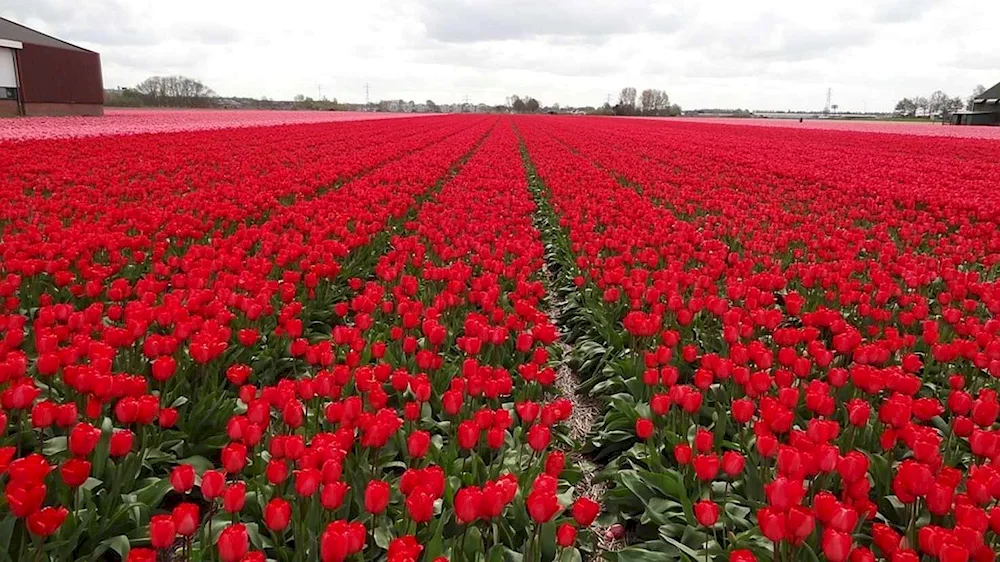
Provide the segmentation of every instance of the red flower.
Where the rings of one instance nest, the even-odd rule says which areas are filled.
[[[249,547],[248,535],[244,524],[232,524],[224,529],[219,536],[217,543],[218,552],[222,562],[238,562],[246,555]]]
[[[189,491],[194,487],[196,474],[193,466],[183,464],[175,467],[172,471],[170,477],[170,482],[174,490],[180,493],[185,493]]]
[[[231,474],[236,474],[242,471],[246,464],[247,451],[246,446],[241,443],[229,443],[222,449],[221,454],[222,464],[226,473]]]
[[[853,540],[849,534],[832,529],[826,529],[822,535],[821,540],[821,545],[825,558],[831,562],[843,562],[847,560],[850,554],[852,548]]]
[[[757,562],[757,558],[751,551],[747,550],[734,550],[729,554],[728,562]]]
[[[113,457],[122,457],[129,453],[132,449],[134,440],[134,434],[129,430],[115,430],[111,437],[109,445],[109,454]]]
[[[144,548],[132,548],[129,552],[126,562],[156,562],[157,556],[156,550]]]
[[[455,494],[454,503],[456,518],[459,523],[466,524],[474,521],[479,518],[480,504],[482,500],[482,493],[480,489],[475,487],[463,487]]]
[[[46,492],[46,486],[43,484],[31,483],[21,483],[14,480],[7,486],[5,491],[8,507],[15,517],[24,518],[39,510],[45,498]]]
[[[427,454],[431,441],[431,437],[429,433],[425,431],[418,430],[411,432],[407,440],[407,449],[408,455],[412,458],[422,458]]]
[[[435,496],[422,487],[416,488],[418,489],[406,497],[405,504],[409,515],[412,520],[418,523],[423,523],[431,520],[434,514],[434,508]]]
[[[574,503],[572,507],[572,514],[574,519],[579,526],[585,528],[590,526],[600,513],[601,507],[599,503],[587,497],[580,497]]]
[[[324,508],[330,510],[334,510],[340,507],[346,494],[350,490],[350,486],[342,482],[338,481],[323,485],[320,494],[320,501]]]
[[[76,488],[84,484],[90,476],[91,468],[91,463],[85,460],[74,458],[66,461],[60,468],[60,474],[64,482],[71,488]]]
[[[298,496],[303,497],[310,497],[318,491],[322,478],[322,474],[318,469],[312,468],[308,468],[295,471],[295,491]]]
[[[84,422],[76,425],[70,432],[68,440],[68,447],[71,453],[78,457],[83,457],[88,455],[93,451],[101,437],[101,431],[93,426]]]
[[[223,504],[223,509],[230,513],[239,513],[243,508],[245,503],[246,491],[246,483],[242,481],[238,481],[227,486],[222,494]]]
[[[201,489],[203,497],[210,501],[222,496],[225,488],[225,477],[222,472],[215,470],[207,470],[202,477]]]
[[[198,504],[184,502],[175,506],[171,515],[175,525],[177,533],[183,536],[190,537],[197,531],[200,523],[200,512]]]
[[[699,524],[706,527],[712,527],[718,521],[719,515],[719,506],[710,500],[702,500],[694,504],[694,514]]]
[[[285,500],[281,498],[274,498],[265,506],[263,515],[265,524],[267,528],[273,531],[282,531],[287,528],[290,522],[292,513],[291,505]]]
[[[419,544],[414,536],[410,535],[397,538],[390,542],[387,552],[387,558],[388,562],[405,562],[414,561],[418,559],[424,547]]]
[[[527,435],[528,444],[534,451],[539,452],[543,450],[549,445],[551,438],[551,430],[546,426],[540,424],[536,424],[529,429]]]
[[[643,440],[647,440],[653,435],[655,427],[651,420],[644,418],[640,418],[636,421],[635,428],[635,432],[638,439]]]
[[[693,460],[693,465],[696,476],[699,480],[706,481],[712,481],[717,475],[719,470],[720,464],[719,458],[713,454],[707,455],[697,455]]]
[[[32,513],[27,519],[27,528],[33,534],[40,537],[47,537],[55,533],[65,520],[69,510],[63,507],[54,507],[48,506]]]
[[[365,491],[364,500],[365,509],[368,513],[377,514],[383,512],[386,508],[389,502],[390,492],[390,485],[386,482],[379,480],[373,480],[368,483]]]
[[[533,520],[538,523],[544,523],[550,521],[560,509],[557,497],[554,493],[535,490],[530,493],[526,501],[529,513]]]
[[[155,515],[150,520],[150,525],[149,529],[151,545],[156,549],[164,549],[172,545],[176,538],[176,525],[171,515]]]
[[[571,547],[575,543],[577,535],[577,529],[568,523],[564,523],[557,528],[556,535],[556,540],[558,545],[565,548]]]

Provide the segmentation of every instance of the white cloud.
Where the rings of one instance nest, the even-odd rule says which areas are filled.
[[[153,74],[183,74],[198,78],[221,94],[288,99],[301,92],[361,102],[367,82],[373,98],[433,99],[441,103],[470,99],[495,104],[511,93],[530,94],[547,103],[598,105],[625,85],[663,88],[683,107],[743,107],[757,109],[816,109],[823,105],[827,88],[832,88],[834,101],[847,110],[889,110],[900,97],[941,90],[964,97],[977,82],[988,86],[1000,79],[1000,58],[987,51],[996,29],[988,18],[967,15],[994,12],[989,0],[844,0],[834,3],[794,0],[764,0],[757,2],[678,0],[368,0],[364,2],[292,0],[277,3],[260,0],[88,0],[6,0],[0,15],[102,53],[106,86],[132,85]]]

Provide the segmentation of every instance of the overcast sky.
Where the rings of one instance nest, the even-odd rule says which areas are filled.
[[[364,101],[364,85],[369,82],[372,101],[397,98],[444,103],[469,99],[496,104],[512,93],[533,95],[544,104],[598,105],[625,86],[661,88],[684,108],[821,109],[829,87],[842,110],[890,110],[901,96],[928,95],[937,88],[966,98],[977,83],[989,86],[1000,80],[1000,52],[995,43],[1000,15],[993,0],[747,0],[385,0],[153,0],[1,0],[0,15],[101,53],[106,87],[130,86],[153,74],[181,74],[200,79],[220,94],[289,99],[296,94],[333,96],[345,101]]]

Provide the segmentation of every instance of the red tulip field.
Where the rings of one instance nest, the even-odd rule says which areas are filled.
[[[647,562],[668,561],[990,562],[1000,547],[1000,164],[996,140],[912,134],[665,120],[545,116],[452,115],[391,119],[247,118],[231,125],[190,112],[197,123],[142,124],[142,117],[57,133],[14,131],[0,146],[0,561],[408,562]]]

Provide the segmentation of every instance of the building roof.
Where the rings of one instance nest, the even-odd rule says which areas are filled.
[[[25,44],[32,44],[83,52],[93,52],[29,28],[7,19],[0,17],[0,38]]]
[[[973,100],[974,103],[998,103],[995,101],[989,101],[1000,99],[1000,82],[991,88],[985,91]]]

